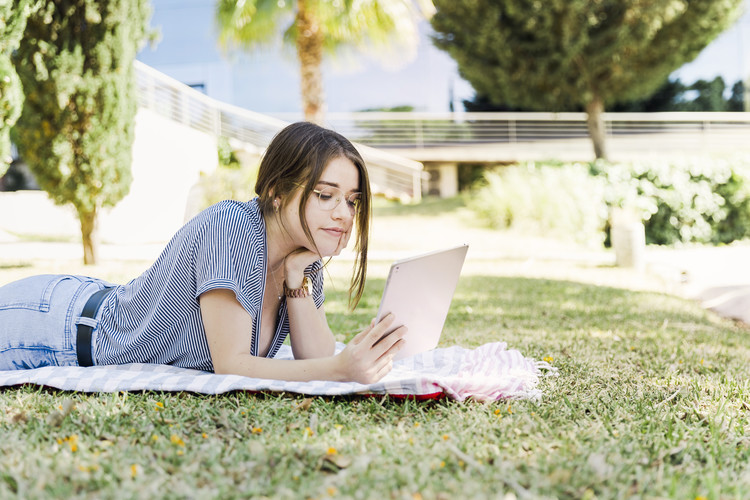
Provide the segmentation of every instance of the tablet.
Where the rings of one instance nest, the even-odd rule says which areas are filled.
[[[389,313],[396,315],[393,326],[386,335],[404,324],[408,330],[404,338],[405,344],[394,359],[399,359],[433,349],[437,346],[453,297],[468,248],[468,244],[415,256],[392,263],[376,318],[376,323]]]

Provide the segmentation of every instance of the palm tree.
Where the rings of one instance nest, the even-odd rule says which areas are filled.
[[[300,67],[300,84],[305,120],[321,124],[324,118],[325,104],[321,66],[324,54],[331,54],[344,47],[367,51],[379,51],[385,48],[399,47],[400,58],[414,53],[418,40],[417,25],[420,14],[428,18],[435,11],[431,0],[218,0],[217,15],[220,42],[226,47],[235,46],[246,49],[254,49],[282,34],[285,42],[295,47]]]

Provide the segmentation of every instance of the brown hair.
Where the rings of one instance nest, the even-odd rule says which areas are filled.
[[[354,224],[357,230],[355,247],[356,255],[353,274],[349,290],[349,305],[353,310],[363,294],[366,276],[369,229],[371,214],[371,194],[368,176],[364,160],[350,141],[338,133],[308,122],[298,122],[285,127],[273,139],[264,153],[260,165],[255,190],[259,197],[259,206],[264,216],[269,217],[274,213],[273,202],[276,197],[283,199],[291,198],[297,188],[302,187],[302,193],[299,204],[300,223],[307,237],[313,243],[313,238],[304,216],[306,204],[329,162],[336,158],[343,157],[351,161],[359,171],[359,188],[361,197],[355,217]]]

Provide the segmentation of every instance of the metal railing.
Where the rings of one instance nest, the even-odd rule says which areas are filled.
[[[254,112],[215,100],[136,60],[135,65],[139,106],[151,110],[172,120],[205,133],[234,139],[262,151],[277,132],[290,122]],[[372,147],[354,143],[366,161],[373,191],[392,197],[407,198],[417,201],[421,198],[422,182],[426,177],[421,163],[388,152],[380,151]]]
[[[437,147],[466,146],[488,144],[513,144],[557,140],[588,138],[588,133],[585,113],[498,113],[492,112],[452,113],[386,112],[361,112],[357,113],[328,113],[327,118],[328,125],[355,141],[376,147],[417,149]],[[748,145],[750,141],[750,112],[666,112],[662,113],[607,113],[603,115],[608,136],[613,139],[645,135],[681,134],[687,140],[696,134],[723,139],[727,142]]]

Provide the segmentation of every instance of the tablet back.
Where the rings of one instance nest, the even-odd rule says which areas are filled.
[[[385,287],[377,316],[377,321],[389,313],[395,314],[395,321],[391,330],[405,324],[409,331],[404,338],[406,343],[395,359],[410,356],[436,347],[440,337],[458,281],[468,248],[468,244],[442,250],[397,261],[392,264]]]

